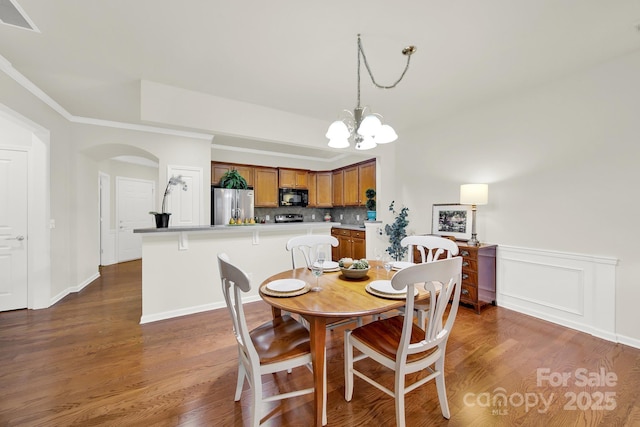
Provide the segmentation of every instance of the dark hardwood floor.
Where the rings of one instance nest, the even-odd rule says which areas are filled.
[[[142,426],[246,426],[250,401],[247,386],[240,402],[233,401],[237,371],[237,351],[226,309],[141,325],[141,262],[130,262],[103,268],[101,277],[81,291],[44,310],[22,310],[0,313],[0,426],[89,426],[93,425]],[[433,381],[407,395],[407,426],[445,425],[454,426],[640,426],[640,350],[610,342],[498,307],[490,307],[478,315],[469,308],[461,308],[447,348],[446,377],[451,420],[442,418]],[[356,378],[354,398],[349,404],[343,399],[343,328],[328,332],[328,417],[330,426],[394,425],[394,400]],[[268,405],[271,416],[263,421],[265,426],[311,426],[313,397],[308,395]],[[266,390],[311,384],[311,374],[302,367],[289,375],[282,373],[263,377]],[[249,326],[254,328],[272,315],[266,304],[259,302],[246,305]],[[392,375],[373,364],[364,368],[375,370],[392,385]],[[218,278],[212,278],[211,286],[219,286]]]

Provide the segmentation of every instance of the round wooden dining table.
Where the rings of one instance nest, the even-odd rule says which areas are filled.
[[[348,279],[340,272],[324,272],[318,281],[320,291],[310,291],[298,296],[284,297],[267,295],[268,289],[264,289],[269,283],[279,279],[300,279],[313,288],[316,283],[316,279],[308,268],[299,268],[278,273],[266,279],[260,286],[260,295],[264,301],[271,305],[274,317],[280,316],[282,311],[300,314],[310,324],[310,343],[314,376],[315,398],[315,426],[323,426],[322,419],[324,388],[323,382],[325,363],[325,341],[327,324],[337,319],[367,316],[383,313],[404,306],[405,302],[404,296],[400,299],[385,298],[371,294],[366,289],[367,285],[376,280],[390,280],[394,272],[387,273],[377,261],[371,261],[368,275],[361,279]],[[421,289],[415,301],[429,298],[427,292]]]

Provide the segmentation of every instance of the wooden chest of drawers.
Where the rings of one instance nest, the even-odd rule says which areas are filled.
[[[460,248],[459,256],[463,257],[462,277],[461,296],[460,300],[461,304],[465,304],[472,305],[478,314],[483,307],[489,304],[495,305],[496,291],[496,245],[482,244],[479,246],[468,246],[463,242],[456,242]]]

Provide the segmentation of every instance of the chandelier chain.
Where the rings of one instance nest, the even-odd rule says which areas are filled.
[[[387,86],[377,83],[373,75],[369,65],[363,48],[361,40],[360,35],[358,35],[358,107],[360,103],[360,56],[361,54],[366,68],[374,85],[379,88],[384,89],[391,89],[396,87],[403,78],[408,70],[410,63],[411,54],[406,54],[407,58],[407,62],[405,67],[402,73],[395,83]]]

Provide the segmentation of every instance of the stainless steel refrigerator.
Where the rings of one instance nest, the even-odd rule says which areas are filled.
[[[231,218],[244,220],[254,217],[254,192],[252,189],[244,190],[240,190],[212,187],[211,192],[211,200],[212,204],[211,215],[212,225],[224,225],[229,224]]]

